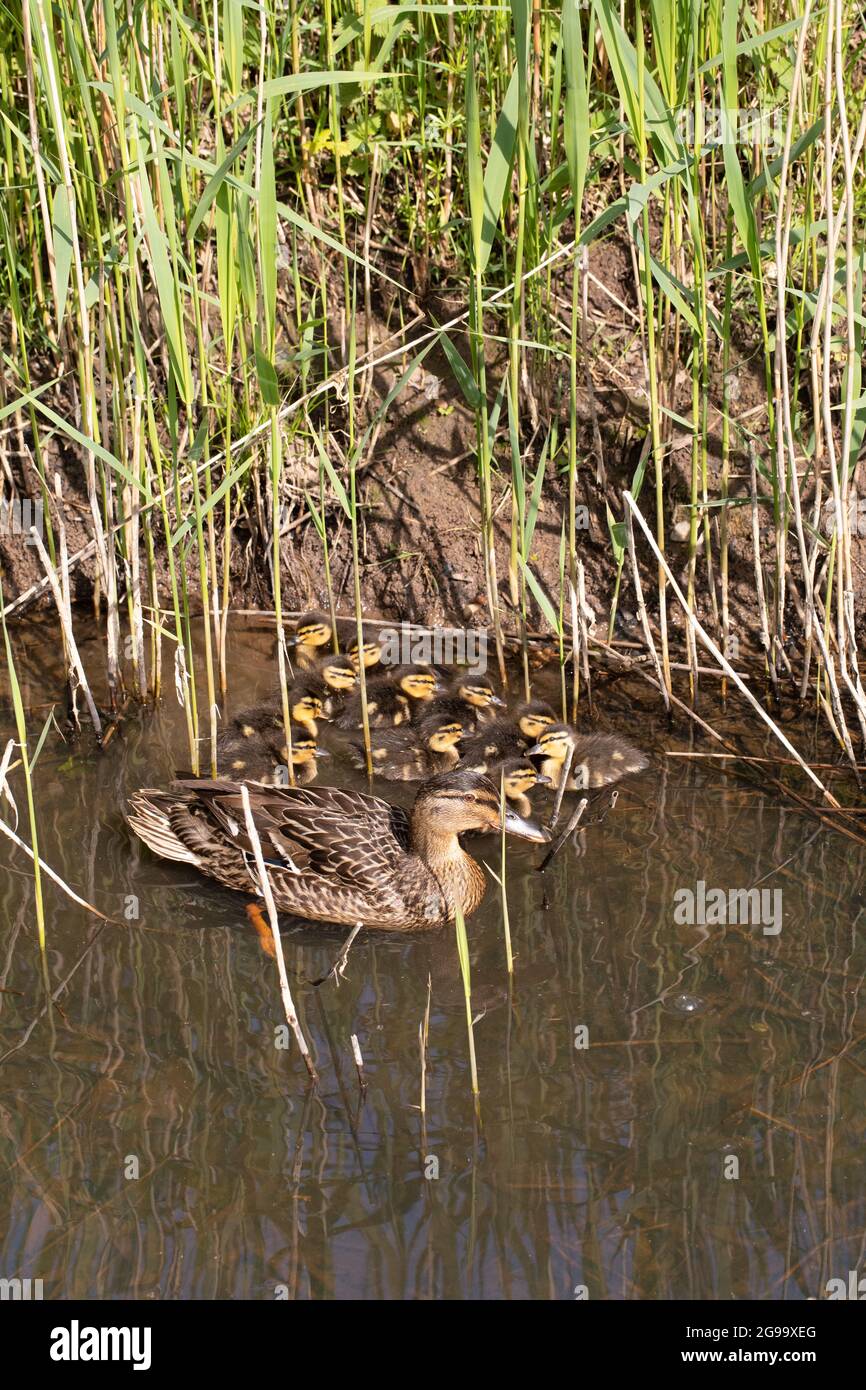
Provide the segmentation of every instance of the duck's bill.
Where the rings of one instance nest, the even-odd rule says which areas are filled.
[[[490,697],[489,702],[490,706],[497,708],[507,708],[507,701],[495,694]]]
[[[505,810],[504,821],[505,832],[528,840],[545,843],[549,841],[550,835],[549,831],[535,823],[522,817],[509,808]]]
[[[332,756],[329,750],[319,747],[317,747],[315,751],[315,758],[329,758]]]
[[[546,751],[540,743],[536,743],[527,750],[526,756],[529,757],[543,755]]]
[[[552,777],[539,773],[536,776],[536,785],[552,785]]]

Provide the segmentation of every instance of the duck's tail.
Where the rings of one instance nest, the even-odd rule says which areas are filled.
[[[201,859],[178,836],[172,826],[170,814],[178,809],[177,798],[167,792],[154,789],[142,789],[129,796],[128,824],[137,836],[158,856],[165,859],[201,867]]]

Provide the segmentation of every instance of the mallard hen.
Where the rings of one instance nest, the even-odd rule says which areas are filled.
[[[500,830],[499,790],[479,774],[459,770],[433,779],[421,786],[410,814],[376,797],[337,788],[247,788],[251,811],[277,908],[309,920],[397,931],[422,930],[453,921],[458,909],[468,916],[479,904],[485,892],[485,874],[462,848],[458,837],[465,832]],[[161,858],[189,865],[236,891],[261,893],[239,785],[229,781],[179,781],[166,790],[141,790],[130,796],[128,821],[133,832]],[[547,832],[506,809],[505,831],[539,842],[547,840]]]

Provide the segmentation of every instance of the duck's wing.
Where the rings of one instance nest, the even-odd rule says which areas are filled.
[[[341,883],[356,889],[375,891],[394,870],[396,858],[409,851],[409,823],[405,811],[365,793],[330,787],[268,788],[257,786],[248,788],[251,814],[267,865],[294,875],[323,879],[334,885]],[[240,786],[228,782],[195,782],[185,784],[220,828],[224,840],[249,854],[253,845],[248,837]]]

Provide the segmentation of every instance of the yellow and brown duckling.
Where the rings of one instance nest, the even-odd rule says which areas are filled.
[[[217,767],[220,776],[242,778],[257,781],[271,781],[276,763],[275,757],[266,741],[258,735],[245,736],[235,728],[229,728],[219,735],[217,743]]]
[[[433,714],[419,725],[376,731],[371,737],[372,762],[375,773],[390,781],[416,781],[454,768],[459,760],[459,744],[465,733],[464,725],[450,716]],[[350,746],[350,759],[357,768],[366,770],[366,760],[363,742],[353,742]]]
[[[292,739],[291,754],[291,764],[294,775],[295,782],[302,785],[312,782],[317,776],[317,764],[319,759],[331,757],[329,753],[318,745],[313,737],[306,736]],[[274,785],[286,785],[289,779],[287,770],[288,758],[288,750],[285,745],[280,751],[281,759],[274,772]]]
[[[443,925],[475,910],[484,896],[486,881],[481,867],[463,850],[458,836],[471,831],[494,832],[501,828],[499,788],[480,775],[461,770],[432,779],[420,788],[410,813],[364,793],[336,788],[248,788],[250,812],[259,840],[277,908],[308,920],[408,932]],[[184,780],[173,783],[167,790],[142,789],[130,796],[128,822],[135,834],[159,857],[195,867],[203,874],[240,893],[261,892],[239,784],[235,781]],[[532,841],[547,841],[548,833],[507,807],[504,818],[504,830]]]
[[[379,641],[374,639],[365,639],[359,649],[357,634],[350,642],[347,649],[347,654],[357,672],[363,663],[365,670],[378,665],[382,657],[382,647]]]
[[[285,773],[288,757],[281,702],[269,701],[240,711],[218,737],[217,748],[218,766],[221,774],[271,780],[271,773],[281,765]],[[317,747],[317,719],[322,717],[318,687],[312,679],[304,677],[294,683],[289,692],[289,703],[292,714],[292,765],[302,781],[312,780],[316,774],[316,758],[330,755]]]
[[[312,666],[310,674],[320,679],[327,688],[324,700],[324,714],[327,719],[333,719],[343,708],[355,688],[358,678],[356,670],[348,656],[331,653],[316,659]]]
[[[288,688],[287,697],[291,720],[314,739],[318,737],[318,720],[327,720],[324,706],[327,696],[327,685],[317,676],[310,673],[298,677]],[[233,732],[247,739],[264,739],[270,746],[278,741],[280,746],[285,742],[283,734],[283,712],[281,699],[277,696],[269,700],[240,711],[232,720],[225,734]]]
[[[334,634],[330,617],[320,610],[313,610],[300,616],[295,626],[295,632],[288,642],[295,647],[295,660],[302,670],[310,670],[322,653],[322,649],[332,645]]]
[[[277,785],[287,785],[289,781],[288,766],[288,748],[282,740],[282,727],[280,724],[279,737],[247,736],[233,730],[221,735],[217,747],[219,775]],[[308,735],[302,735],[292,740],[291,763],[296,783],[306,784],[314,780],[317,774],[317,760],[330,755],[316,744],[316,740]]]
[[[545,729],[556,723],[556,716],[552,708],[543,701],[534,700],[519,705],[511,717],[498,719],[484,726],[465,742],[462,752],[463,765],[482,771],[490,771],[506,759],[523,757],[528,746],[536,742]]]
[[[419,665],[408,665],[394,669],[393,674],[376,676],[366,682],[367,711],[370,728],[397,727],[410,722],[415,708],[424,711],[437,694],[444,688],[430,668]],[[335,722],[340,729],[357,729],[362,727],[362,712],[360,691],[349,702],[344,712]]]
[[[467,674],[454,679],[444,696],[436,700],[430,711],[449,715],[467,724],[469,730],[494,721],[496,709],[505,708],[505,701],[497,695],[492,683],[486,676]],[[422,712],[413,716],[423,718],[426,712]]]
[[[626,776],[641,772],[649,765],[645,753],[617,735],[599,733],[581,734],[564,724],[555,724],[544,730],[535,744],[529,748],[527,756],[539,759],[540,771],[549,778],[553,787],[559,788],[570,747],[573,752],[568,784],[568,790],[581,790],[598,788],[615,782]]]
[[[319,676],[310,673],[296,679],[288,689],[287,696],[292,723],[301,727],[314,739],[318,737],[318,721],[327,719],[325,705],[328,695],[328,687]],[[278,713],[281,720],[281,706]]]
[[[495,784],[500,779],[507,799],[512,802],[520,815],[526,817],[531,816],[532,808],[528,793],[537,786],[550,784],[550,778],[539,771],[528,758],[513,758],[504,761],[490,773],[491,779]]]

